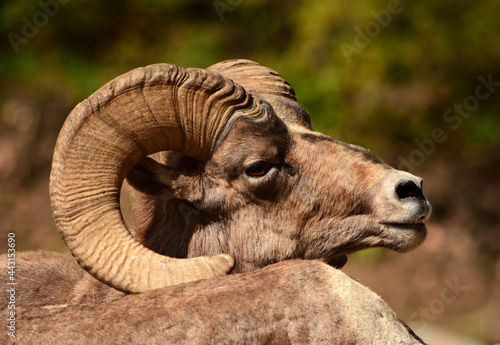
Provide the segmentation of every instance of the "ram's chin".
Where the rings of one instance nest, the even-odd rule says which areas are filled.
[[[409,224],[401,223],[382,223],[382,233],[384,233],[384,247],[400,252],[409,252],[417,247],[425,241],[427,234],[427,229],[424,223]]]

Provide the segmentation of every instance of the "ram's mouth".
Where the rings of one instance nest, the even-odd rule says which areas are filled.
[[[426,231],[426,227],[425,223],[421,222],[405,223],[385,222],[381,222],[380,224],[386,227],[388,227],[395,230],[405,230],[422,231]]]

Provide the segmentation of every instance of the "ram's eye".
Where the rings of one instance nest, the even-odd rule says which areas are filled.
[[[245,171],[245,175],[252,177],[261,177],[267,174],[267,173],[271,167],[270,163],[269,163],[265,161],[258,161],[249,166]]]

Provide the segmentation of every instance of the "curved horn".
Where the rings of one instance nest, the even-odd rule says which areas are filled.
[[[54,154],[50,182],[52,209],[57,226],[63,238],[80,265],[101,281],[125,292],[141,292],[156,288],[225,274],[233,267],[233,259],[228,255],[182,259],[175,259],[158,254],[146,248],[136,241],[126,228],[120,212],[119,197],[122,182],[131,168],[147,155],[164,150],[177,151],[201,161],[206,161],[216,146],[237,118],[244,116],[259,121],[265,121],[269,118],[266,104],[255,99],[240,86],[218,74],[199,69],[182,69],[172,65],[159,64],[136,69],[114,79],[78,105],[69,115],[59,135]]]
[[[297,124],[311,129],[311,122],[310,117],[306,110],[300,105],[297,102],[294,91],[288,82],[272,69],[263,66],[254,61],[242,59],[234,59],[214,64],[206,69],[218,73],[244,87],[247,92],[255,95],[268,102],[277,110],[276,112],[285,122]],[[283,111],[279,111],[280,108],[287,108]]]

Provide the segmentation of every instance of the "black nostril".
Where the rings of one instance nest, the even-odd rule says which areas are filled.
[[[400,181],[396,187],[396,193],[398,197],[398,198],[403,199],[414,197],[418,199],[425,199],[421,188],[414,182],[410,180],[403,180],[405,181]]]

